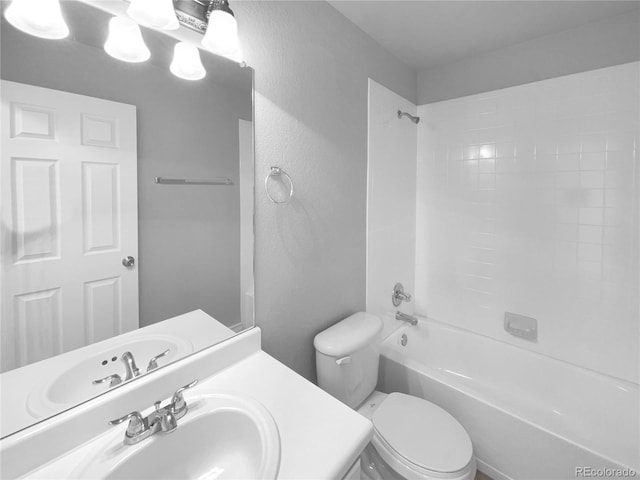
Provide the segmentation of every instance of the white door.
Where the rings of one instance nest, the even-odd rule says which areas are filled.
[[[138,281],[137,264],[123,266],[123,258],[130,256],[137,260],[137,147],[135,106],[6,81],[1,82],[1,121],[0,216],[2,232],[0,247],[1,256],[0,297],[1,357],[0,371],[6,371],[134,329],[138,327]]]

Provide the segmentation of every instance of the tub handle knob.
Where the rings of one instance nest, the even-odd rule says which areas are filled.
[[[335,360],[336,364],[340,366],[345,365],[347,365],[351,363],[351,356],[348,355],[337,359]]]
[[[411,295],[405,292],[402,283],[397,283],[394,287],[392,294],[392,302],[395,307],[397,307],[403,302],[411,302]]]

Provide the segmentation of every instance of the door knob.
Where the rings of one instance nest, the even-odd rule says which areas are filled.
[[[123,266],[128,267],[126,268],[131,268],[134,266],[135,262],[135,258],[131,256],[126,256],[122,261]]]

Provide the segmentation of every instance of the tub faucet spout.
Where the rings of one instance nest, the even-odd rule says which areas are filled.
[[[409,323],[413,326],[417,325],[418,321],[416,317],[397,311],[395,318],[398,320],[404,321]]]

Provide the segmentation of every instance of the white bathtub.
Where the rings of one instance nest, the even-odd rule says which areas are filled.
[[[638,385],[603,375],[493,339],[427,319],[421,318],[417,326],[404,326],[389,336],[382,344],[381,353],[379,388],[386,392],[400,391],[422,397],[446,409],[462,423],[472,438],[479,469],[496,479],[570,479],[605,474],[597,478],[640,478],[640,398]],[[401,346],[402,334],[407,335],[407,346]],[[575,470],[584,467],[582,475]],[[585,469],[604,469],[599,472]]]

